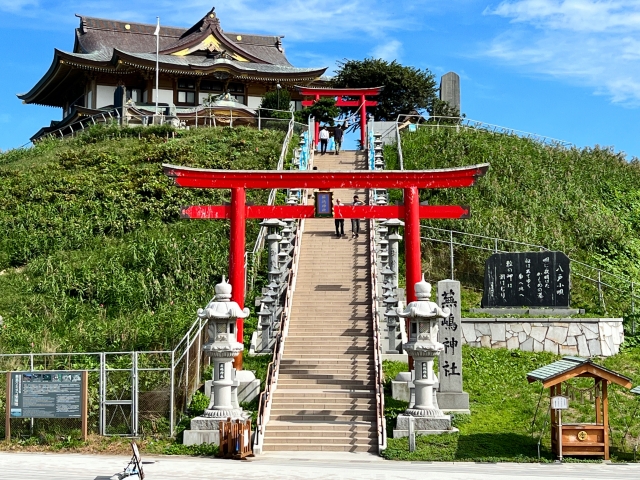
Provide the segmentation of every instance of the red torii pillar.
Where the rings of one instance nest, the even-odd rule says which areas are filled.
[[[361,144],[363,149],[367,148],[366,139],[366,129],[367,119],[366,106],[373,107],[378,105],[378,101],[367,100],[365,96],[377,96],[383,91],[384,87],[360,88],[321,88],[296,86],[297,91],[304,96],[312,96],[315,100],[303,100],[302,105],[306,107],[311,106],[322,97],[337,97],[336,106],[347,107],[358,107],[360,111]],[[316,119],[315,124],[315,139],[317,144],[319,136],[319,123]],[[343,97],[355,97],[359,100],[344,100]]]
[[[361,188],[405,189],[405,205],[377,206],[372,205],[354,206],[346,205],[334,207],[334,218],[405,218],[405,245],[407,297],[408,302],[417,300],[412,286],[421,280],[420,218],[441,219],[464,218],[469,217],[469,209],[461,206],[424,206],[419,204],[419,188],[433,189],[470,187],[474,185],[479,177],[485,175],[489,165],[485,164],[447,169],[416,171],[271,171],[242,171],[190,168],[164,164],[164,171],[178,186],[190,188],[231,189],[231,204],[227,206],[191,206],[182,209],[182,217],[193,219],[230,219],[231,240],[229,260],[229,275],[232,288],[232,300],[244,307],[245,286],[244,281],[245,219],[284,218],[311,218],[315,216],[314,205],[282,206],[258,206],[246,205],[246,189],[263,189],[310,188],[314,189]],[[243,343],[243,321],[239,319],[237,325],[237,341]],[[241,368],[243,356],[239,355],[235,368]]]

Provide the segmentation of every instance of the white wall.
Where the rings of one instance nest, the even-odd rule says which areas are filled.
[[[262,100],[262,97],[256,96],[248,96],[247,99],[247,106],[252,109],[256,109],[259,108]]]
[[[164,103],[173,104],[173,91],[171,90],[166,90],[160,89],[159,91],[158,102],[160,103]],[[156,95],[156,90],[154,87],[153,92],[153,98],[151,102],[149,103],[155,103]]]
[[[96,108],[99,108],[114,104],[114,95],[116,88],[116,86],[97,85],[96,102]]]

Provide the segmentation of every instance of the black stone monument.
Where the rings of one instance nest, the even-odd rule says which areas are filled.
[[[545,307],[568,308],[570,304],[570,260],[563,252],[546,252],[495,253],[487,261],[485,266],[484,291],[482,302],[483,308],[492,307]]]

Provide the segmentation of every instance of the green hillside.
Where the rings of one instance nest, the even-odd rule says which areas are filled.
[[[75,140],[47,140],[30,149],[9,151],[0,155],[0,313],[4,321],[0,331],[0,352],[101,351],[171,349],[195,319],[195,311],[213,296],[213,287],[227,270],[229,233],[228,221],[192,222],[179,219],[180,206],[188,204],[219,204],[229,200],[230,192],[180,189],[162,174],[161,163],[165,162],[196,167],[240,169],[276,169],[284,137],[282,132],[237,128],[174,131],[166,128],[128,129],[98,126]],[[266,202],[267,191],[248,191],[249,201]],[[248,223],[247,244],[254,242],[258,231],[257,222]]]
[[[597,147],[581,149],[547,145],[533,140],[479,130],[460,130],[422,126],[415,132],[403,132],[402,139],[404,169],[428,169],[461,166],[487,162],[491,164],[488,174],[473,188],[432,191],[423,191],[421,199],[434,204],[463,204],[471,206],[472,217],[467,220],[424,222],[425,225],[540,245],[565,252],[570,258],[637,281],[640,271],[640,165],[636,159],[630,162],[610,149]],[[458,276],[466,285],[481,289],[484,262],[491,252],[460,248],[456,252],[456,267]],[[573,275],[572,304],[603,315],[596,286]],[[448,277],[449,245],[427,243],[425,247],[425,262],[434,279]],[[629,284],[608,277],[602,279],[625,292],[616,292],[613,288],[605,289],[607,314],[627,314],[630,309]],[[397,148],[393,145],[386,147],[385,156],[390,168],[398,168]],[[494,245],[487,241],[487,248],[492,249]]]

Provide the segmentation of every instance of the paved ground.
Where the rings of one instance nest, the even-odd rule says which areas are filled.
[[[516,478],[520,480],[539,479],[640,479],[640,464],[550,464],[546,465],[505,463],[497,464],[407,462],[390,462],[366,453],[315,453],[311,452],[283,453],[266,453],[249,461],[238,461],[204,458],[182,457],[143,457],[146,478],[153,480],[261,479],[305,480],[326,479],[402,479],[421,480],[425,479],[470,480],[480,480]],[[116,456],[65,454],[0,453],[0,479],[5,480],[108,480],[110,476],[122,470],[128,461],[128,457]]]

